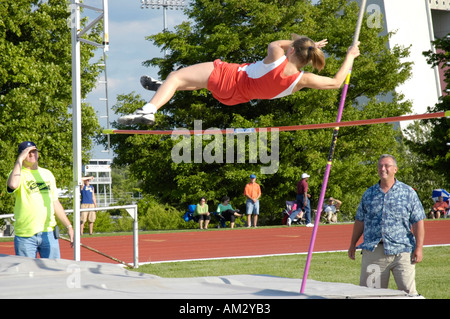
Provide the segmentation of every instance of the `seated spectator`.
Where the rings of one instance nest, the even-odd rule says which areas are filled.
[[[445,215],[446,210],[449,208],[449,204],[447,202],[443,201],[443,196],[439,197],[437,202],[434,204],[429,214],[429,217],[432,219],[439,219],[442,213],[443,214]]]
[[[226,196],[222,197],[222,201],[218,206],[216,211],[216,215],[219,219],[227,220],[225,221],[230,221],[230,225],[233,229],[235,225],[235,218],[237,217],[241,217],[244,215],[240,214],[238,209],[233,209],[230,203],[230,198]]]
[[[303,211],[297,209],[297,203],[294,203],[290,212],[289,211],[289,216],[287,220],[287,224],[290,228],[292,221],[301,220],[303,216]]]
[[[326,219],[327,223],[332,223],[330,222],[336,223],[337,221],[337,213],[342,203],[342,202],[338,200],[331,197],[328,200],[328,204],[324,206],[324,216]]]
[[[200,229],[204,229],[208,229],[208,226],[211,218],[208,210],[208,206],[206,203],[206,198],[202,197],[199,204],[197,205],[196,206],[193,216],[194,218],[197,217],[199,222],[199,225]],[[204,228],[203,228],[203,224],[204,224]]]

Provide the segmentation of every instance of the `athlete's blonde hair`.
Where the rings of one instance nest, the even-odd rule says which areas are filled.
[[[315,42],[309,38],[305,36],[300,36],[296,34],[292,34],[293,43],[293,47],[295,50],[295,55],[299,61],[303,66],[311,63],[313,67],[320,71],[324,68],[325,64],[325,57],[323,51],[315,46]]]

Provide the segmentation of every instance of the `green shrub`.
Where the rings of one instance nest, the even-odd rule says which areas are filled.
[[[186,223],[183,218],[184,213],[167,204],[161,204],[154,198],[150,196],[147,196],[140,200],[138,205],[139,223],[139,228],[142,230],[163,230],[172,229],[195,228],[196,224],[192,221]]]

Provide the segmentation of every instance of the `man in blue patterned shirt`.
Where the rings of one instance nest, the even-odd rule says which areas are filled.
[[[348,252],[349,257],[354,260],[356,248],[362,248],[362,257],[360,285],[377,288],[388,288],[390,273],[392,271],[397,287],[411,295],[417,295],[415,284],[415,264],[421,262],[424,237],[424,225],[425,213],[422,205],[414,189],[396,179],[395,175],[398,169],[396,159],[391,155],[383,154],[378,161],[378,174],[381,181],[368,189],[363,195],[356,214],[351,242]],[[363,234],[363,243],[356,247],[358,241]]]

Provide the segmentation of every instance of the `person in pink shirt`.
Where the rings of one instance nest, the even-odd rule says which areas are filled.
[[[136,124],[146,124],[150,125],[154,123],[156,111],[168,102],[177,91],[187,91],[203,89],[208,89],[217,100],[226,105],[234,105],[248,102],[253,99],[274,99],[289,95],[304,88],[321,89],[336,89],[341,87],[352,65],[355,58],[359,56],[359,42],[350,47],[340,69],[333,78],[302,71],[303,67],[309,64],[320,71],[325,67],[325,57],[322,49],[327,43],[326,39],[316,42],[307,37],[293,34],[291,40],[280,40],[272,42],[268,45],[267,55],[262,61],[241,64],[224,62],[218,59],[212,62],[199,63],[171,72],[167,78],[159,87],[155,94],[149,102],[132,114],[122,116],[118,120],[119,124],[125,125]]]

